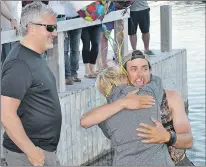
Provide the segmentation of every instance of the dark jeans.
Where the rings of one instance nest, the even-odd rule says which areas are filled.
[[[77,72],[79,68],[79,60],[80,50],[79,52],[80,41],[82,29],[74,29],[76,30],[72,30],[65,32],[67,33],[67,37],[65,37],[64,43],[64,47],[65,65],[65,77],[70,77],[68,76],[77,77]]]
[[[82,33],[81,37],[83,45],[82,53],[83,61],[84,64],[88,63],[92,64],[96,64],[96,60],[98,55],[99,50],[99,46],[100,36],[101,25],[97,25],[88,27],[82,29]],[[90,48],[90,41],[91,43],[91,51]]]

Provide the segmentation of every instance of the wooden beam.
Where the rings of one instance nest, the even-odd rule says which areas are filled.
[[[101,24],[101,21],[99,20],[94,21],[90,22],[85,20],[82,18],[78,18],[74,19],[63,21],[57,23],[58,27],[57,33],[58,32],[68,31],[71,30],[85,27]],[[17,41],[19,41],[22,37],[18,35],[17,37],[16,32],[15,30],[9,30],[7,31],[2,31],[1,34],[1,44]],[[128,13],[127,13],[123,16],[122,17],[122,12],[125,10],[119,10],[110,13],[104,16],[103,23],[120,20],[121,19],[126,19],[130,17]]]
[[[47,60],[48,64],[55,76],[56,80],[56,81],[58,92],[64,92],[65,90],[65,73],[64,56],[64,34],[63,32],[59,32],[57,37],[54,40],[54,45],[53,49],[48,50],[47,54]]]
[[[172,6],[170,5],[164,5],[160,7],[160,30],[161,38],[160,36],[161,42],[161,51],[164,52],[171,52],[172,50]]]
[[[7,31],[2,31],[1,34],[1,44],[13,42],[18,41],[22,39],[22,36],[18,35],[16,35],[16,30],[9,30]]]
[[[121,53],[121,57],[123,57],[127,55],[128,51],[128,20],[127,18],[123,18],[125,19],[115,21],[114,28],[114,38],[116,43],[118,47],[119,48],[115,48],[115,50],[121,48],[120,55]],[[122,59],[121,60],[122,62]]]
[[[87,21],[82,18],[79,18],[70,20],[62,21],[57,23],[58,25],[58,32],[71,30],[80,28],[87,27],[100,24],[103,23],[105,23],[115,21],[126,18],[129,18],[130,17],[128,13],[127,13],[123,16],[122,14],[123,10],[117,10],[119,11],[115,11],[110,13],[106,15],[105,16],[102,22],[99,20],[89,22],[91,21]]]
[[[64,92],[65,90],[65,78],[64,47],[64,32],[67,31],[81,28],[100,24],[109,22],[116,21],[115,32],[118,32],[121,27],[120,25],[116,25],[121,22],[116,20],[118,20],[124,19],[123,20],[123,24],[124,28],[123,38],[124,43],[121,52],[122,55],[125,55],[127,53],[128,47],[127,49],[128,42],[127,38],[128,34],[127,30],[129,14],[127,13],[123,16],[122,14],[124,10],[119,10],[110,13],[106,15],[105,16],[102,22],[99,20],[94,21],[90,22],[83,19],[84,18],[79,18],[58,22],[57,21],[58,29],[57,28],[58,35],[56,39],[55,37],[54,44],[54,48],[49,50],[48,51],[47,61],[56,78],[57,82],[57,87],[59,92]],[[19,41],[22,37],[16,35],[16,31],[14,30],[11,30],[7,31],[2,31],[1,34],[1,44],[17,41]],[[118,40],[122,40],[123,39],[118,39]]]

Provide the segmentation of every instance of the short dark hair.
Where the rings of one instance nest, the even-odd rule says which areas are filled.
[[[147,60],[149,68],[150,69],[151,69],[151,65],[148,59],[147,59],[145,54],[142,54],[144,53],[139,50],[135,50],[129,55],[129,59],[127,55],[127,57],[125,61],[123,62],[123,66],[125,69],[126,71],[126,65],[128,61],[131,61],[135,59],[139,58]]]

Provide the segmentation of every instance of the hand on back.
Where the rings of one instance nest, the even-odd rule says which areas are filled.
[[[136,91],[130,92],[126,97],[122,99],[122,101],[121,105],[123,105],[125,109],[135,110],[136,109],[151,108],[155,103],[155,101],[153,97],[148,95],[140,96],[135,94],[139,91],[138,90]]]

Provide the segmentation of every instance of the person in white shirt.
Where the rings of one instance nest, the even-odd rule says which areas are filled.
[[[21,1],[1,1],[1,31],[5,31],[9,30],[16,29],[18,35],[20,19],[21,11]],[[13,43],[7,43],[2,45],[2,46],[1,58],[2,64],[9,53],[11,49],[15,42],[11,42]]]
[[[65,2],[63,1],[49,1],[48,6],[49,4],[50,9],[51,7],[56,14],[57,16],[57,22],[60,21],[66,20],[65,15],[65,6],[64,8]]]
[[[64,48],[65,66],[65,81],[66,85],[73,85],[74,82],[81,82],[81,79],[78,78],[78,76],[77,72],[79,68],[79,62],[80,50],[79,52],[80,41],[82,29],[74,29],[76,30],[72,30],[65,32]],[[57,21],[61,21],[73,19],[80,17],[77,12],[77,7],[82,6],[80,5],[74,1],[50,1],[48,5],[54,10],[57,15]]]
[[[80,41],[81,37],[82,29],[77,29],[73,30],[67,31],[67,35],[64,42],[64,47],[65,65],[65,81],[66,85],[73,85],[74,82],[81,82],[81,80],[78,76],[77,72],[79,68],[79,63],[80,49],[79,51]],[[66,20],[68,20],[78,18],[80,17],[77,12],[72,3],[74,1],[65,1],[65,6],[64,4],[65,10]]]

